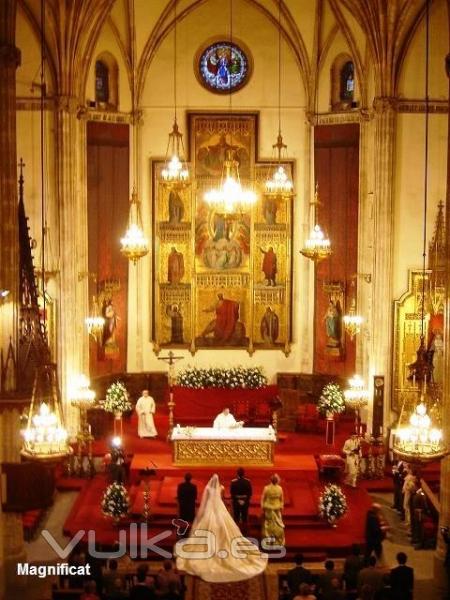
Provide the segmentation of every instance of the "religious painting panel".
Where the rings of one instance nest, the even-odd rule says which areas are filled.
[[[291,322],[291,230],[292,196],[264,195],[264,185],[270,165],[256,162],[255,155],[257,140],[257,114],[191,113],[189,117],[191,168],[196,185],[183,185],[180,189],[160,184],[158,176],[162,163],[152,163],[154,232],[153,337],[155,351],[170,346],[187,347],[193,353],[199,348],[245,348],[251,353],[256,349],[279,348],[289,353]],[[213,208],[204,201],[204,194],[208,189],[220,186],[223,175],[223,162],[228,155],[238,162],[242,186],[252,186],[258,193],[257,204],[245,211],[230,215]]]
[[[434,386],[436,393],[440,394],[442,389],[443,363],[443,313],[444,309],[443,296],[439,288],[435,289],[433,285],[433,271],[411,270],[408,277],[408,290],[394,304],[393,382],[392,409],[400,412],[404,394],[409,390],[417,388],[426,376],[427,382]]]

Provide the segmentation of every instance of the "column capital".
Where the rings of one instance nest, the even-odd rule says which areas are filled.
[[[16,68],[20,65],[21,61],[21,53],[19,49],[15,45],[9,44],[2,44],[0,47],[0,68],[3,67],[13,66]]]
[[[380,96],[374,98],[373,103],[373,108],[375,113],[377,114],[396,110],[397,102],[397,98],[389,96]]]
[[[78,98],[74,96],[66,95],[56,95],[55,98],[55,107],[58,112],[66,112],[72,114],[77,114],[79,109],[79,105]]]

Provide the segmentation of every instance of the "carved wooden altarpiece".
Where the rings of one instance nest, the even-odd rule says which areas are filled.
[[[194,183],[164,183],[159,180],[163,162],[152,160],[153,204],[153,316],[152,337],[155,352],[167,347],[188,348],[193,355],[199,348],[244,348],[251,354],[257,349],[279,349],[288,355],[291,341],[292,197],[284,194],[270,195],[264,194],[264,185],[272,163],[257,161],[258,114],[188,113],[190,165]],[[242,186],[254,185],[258,194],[257,204],[234,220],[227,218],[208,207],[203,199],[206,190],[220,185],[225,154],[229,151],[238,164]]]

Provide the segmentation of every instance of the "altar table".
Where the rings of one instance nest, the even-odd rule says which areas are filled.
[[[172,432],[171,439],[173,446],[173,461],[176,466],[250,465],[267,466],[273,465],[274,453],[274,448],[276,441],[276,433],[271,426],[258,428],[254,427],[247,427],[227,429],[216,429],[209,427],[175,427]]]

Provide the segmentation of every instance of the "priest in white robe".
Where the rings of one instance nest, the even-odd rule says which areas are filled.
[[[343,452],[346,456],[346,476],[345,483],[353,487],[356,487],[359,471],[361,450],[359,437],[354,434],[344,442]]]
[[[224,408],[222,412],[217,415],[213,423],[213,429],[230,429],[242,426],[244,422],[240,421],[238,422],[230,412],[229,408]]]
[[[138,400],[135,407],[138,417],[138,434],[140,438],[147,437],[157,437],[157,431],[154,423],[155,405],[155,401],[149,394],[149,390],[143,390],[142,395]]]

